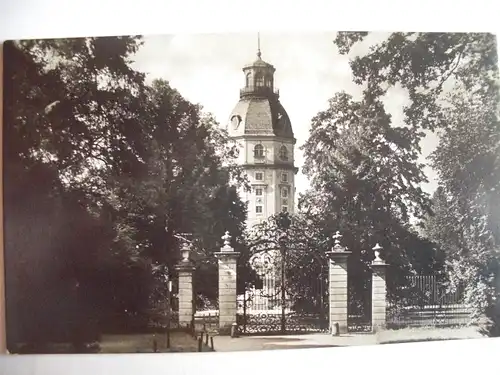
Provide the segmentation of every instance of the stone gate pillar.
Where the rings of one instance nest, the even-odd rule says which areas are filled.
[[[231,326],[236,323],[237,313],[237,259],[240,253],[235,251],[230,245],[230,241],[231,237],[227,231],[222,238],[224,241],[224,246],[222,247],[220,252],[215,253],[215,255],[218,259],[219,289],[219,333],[223,335],[227,335],[231,333]]]
[[[375,253],[375,258],[371,265],[373,273],[372,274],[372,332],[374,332],[386,328],[386,269],[387,265],[380,257],[380,250],[383,248],[377,243],[373,249]]]
[[[184,244],[181,250],[182,258],[175,268],[178,273],[178,298],[179,324],[182,326],[190,325],[193,323],[194,311],[193,275],[195,268],[189,258],[190,249],[188,244]]]
[[[326,254],[329,256],[329,320],[330,332],[333,333],[333,325],[337,323],[338,325],[338,334],[344,334],[348,332],[348,279],[347,264],[348,256],[352,253],[344,248],[344,247],[340,245],[340,238],[342,237],[337,230],[335,237],[335,244],[332,250]]]

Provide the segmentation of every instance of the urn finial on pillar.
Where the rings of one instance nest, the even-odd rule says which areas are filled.
[[[380,250],[384,249],[378,244],[380,243],[376,243],[376,244],[372,249],[374,252],[375,258],[373,261],[374,263],[378,263],[380,264],[385,262],[380,258]]]
[[[340,241],[343,236],[339,231],[336,231],[335,235],[331,237],[334,239],[334,245],[332,249],[333,252],[343,252],[347,251],[347,248],[343,246],[342,246]]]
[[[334,239],[334,250],[337,251],[342,251],[343,249],[340,243],[340,239],[343,237],[338,230],[332,238]]]
[[[186,263],[190,262],[189,256],[191,251],[191,249],[188,243],[186,242],[184,242],[181,248],[181,255],[182,257],[181,262]]]
[[[221,249],[222,252],[234,251],[230,244],[231,238],[229,231],[226,231],[224,235],[220,238],[224,241],[224,245]]]

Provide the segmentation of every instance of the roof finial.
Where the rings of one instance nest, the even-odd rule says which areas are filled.
[[[258,50],[257,55],[260,60],[261,57],[260,42],[260,32],[258,32]]]

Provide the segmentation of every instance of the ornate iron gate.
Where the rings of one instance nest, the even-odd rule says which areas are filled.
[[[267,268],[260,269],[261,277],[261,285],[247,291],[239,300],[238,323],[240,334],[280,334],[314,332],[326,332],[328,328],[328,270],[326,262],[317,261],[314,265],[307,264],[300,266],[293,262],[289,262],[288,267],[282,268],[283,262],[270,261]]]

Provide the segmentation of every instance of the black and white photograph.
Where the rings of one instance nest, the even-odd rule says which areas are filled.
[[[7,350],[11,354],[223,352],[339,347],[500,337],[500,96],[497,37],[492,33],[412,32],[266,32],[257,30],[243,33],[144,35],[10,40],[3,44],[3,199]]]

